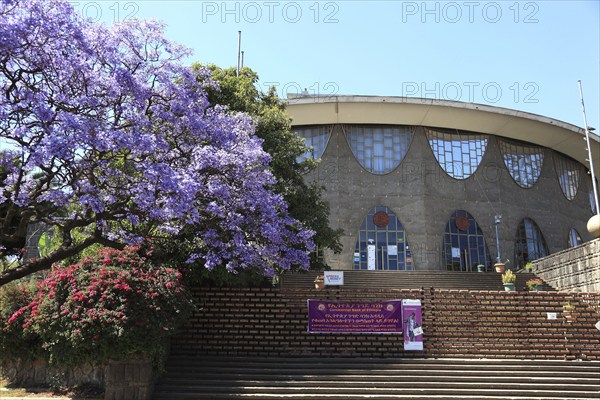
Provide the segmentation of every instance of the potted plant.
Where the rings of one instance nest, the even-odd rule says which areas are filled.
[[[506,263],[507,265],[510,261],[508,259],[504,262],[503,262],[499,260],[494,264],[495,269],[497,273],[504,273],[506,269]]]
[[[530,291],[538,291],[542,290],[543,280],[539,278],[533,278],[526,281],[526,285]]]
[[[485,272],[486,266],[482,264],[478,264],[477,267],[477,272]]]
[[[494,264],[495,269],[497,273],[504,273],[506,268],[506,267],[505,263],[502,262],[498,262]]]
[[[502,282],[504,286],[505,291],[515,291],[515,289],[516,275],[511,271],[513,270],[507,270],[503,273],[502,278]]]
[[[315,278],[314,282],[316,290],[317,289],[324,289],[325,286],[324,281],[324,275],[319,275]]]

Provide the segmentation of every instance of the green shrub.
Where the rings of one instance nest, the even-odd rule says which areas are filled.
[[[26,323],[29,316],[29,306],[33,299],[36,292],[36,286],[35,282],[26,281],[28,282],[12,282],[0,288],[0,354],[2,354],[0,361],[8,359],[13,359],[17,358],[26,359],[35,359],[43,356],[41,337],[35,333],[30,331],[24,331],[23,327]]]

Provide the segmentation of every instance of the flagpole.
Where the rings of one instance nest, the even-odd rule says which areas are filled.
[[[596,180],[594,168],[591,148],[589,134],[589,129],[586,116],[581,80],[578,80],[579,89],[580,93],[584,125],[585,135],[588,153],[588,161],[589,163],[592,182],[593,191],[596,207],[596,214],[600,217],[600,206],[598,194],[598,190]]]

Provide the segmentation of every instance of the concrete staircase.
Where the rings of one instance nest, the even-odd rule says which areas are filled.
[[[494,272],[479,273],[475,272],[427,271],[369,271],[349,270],[344,272],[344,289],[370,288],[393,289],[412,289],[425,288],[479,290],[504,290],[502,285],[501,274]],[[281,280],[281,288],[300,288],[305,289],[314,287],[314,281],[319,272],[312,271],[304,273],[289,273],[284,275]],[[517,272],[516,290],[525,290],[527,280],[535,277],[533,273]],[[545,284],[543,290],[555,290],[550,286]]]
[[[215,399],[311,399],[315,400],[336,399],[446,399],[495,400],[600,399],[600,362],[535,361],[526,360],[414,359],[324,359],[211,358],[199,357],[172,357],[167,364],[167,372],[155,388],[154,400]]]

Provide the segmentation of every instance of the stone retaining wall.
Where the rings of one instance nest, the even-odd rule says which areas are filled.
[[[533,272],[557,290],[581,292],[600,292],[600,238],[580,245],[580,246],[562,251],[532,262],[533,268]]]
[[[154,376],[151,362],[146,360],[135,360],[113,361],[106,365],[96,366],[89,364],[80,367],[59,369],[48,366],[45,360],[1,360],[0,374],[10,382],[25,387],[71,387],[84,384],[92,384],[105,390],[104,400],[151,400],[154,384]]]
[[[474,291],[462,290],[398,290],[290,289],[219,289],[197,288],[195,292],[198,308],[180,334],[174,337],[172,343],[172,354],[225,356],[324,357],[391,357],[577,359],[600,360],[600,331],[593,326],[600,320],[600,293]],[[423,307],[424,351],[404,352],[402,335],[334,334],[311,334],[307,332],[307,299],[317,299],[343,301],[372,301],[405,298],[421,299]],[[563,309],[565,302],[575,307],[572,313]],[[556,313],[556,319],[548,319],[548,313]]]

